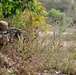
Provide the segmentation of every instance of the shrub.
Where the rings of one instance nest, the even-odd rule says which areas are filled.
[[[57,22],[58,21],[59,22],[63,22],[63,20],[65,16],[65,14],[61,12],[60,11],[53,8],[48,12],[48,17],[52,19],[52,22]],[[63,24],[64,23],[62,23],[62,24]]]

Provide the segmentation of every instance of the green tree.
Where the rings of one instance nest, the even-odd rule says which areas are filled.
[[[8,16],[19,14],[20,11],[23,11],[27,8],[29,8],[28,4],[31,2],[33,3],[33,0],[0,0],[0,14],[4,15],[4,17],[10,17]]]
[[[48,12],[48,17],[52,19],[52,23],[57,22],[62,22],[61,24],[63,24],[63,21],[64,17],[65,17],[65,13],[60,12],[60,11],[53,8]]]

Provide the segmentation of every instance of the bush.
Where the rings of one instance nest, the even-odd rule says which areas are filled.
[[[16,1],[12,0],[0,0],[0,15],[3,14],[5,19],[7,17],[8,17],[12,15],[15,15],[20,13],[20,11],[24,11],[27,7],[29,9],[28,3],[31,2],[33,3],[33,1],[31,0],[26,1],[22,0],[14,0]]]
[[[48,12],[48,17],[52,19],[52,22],[62,22],[61,24],[63,24],[63,20],[64,20],[65,14],[61,12],[60,11],[53,8]]]

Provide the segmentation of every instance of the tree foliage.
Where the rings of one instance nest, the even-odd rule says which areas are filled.
[[[29,4],[28,6],[29,2],[33,2],[33,0],[0,0],[0,14],[3,14],[5,18],[6,17],[10,17],[8,16],[19,14],[20,11],[23,11],[27,8],[29,8]],[[31,7],[31,6],[30,5],[30,7]]]
[[[45,9],[38,0],[36,0],[32,3],[31,1],[29,4],[29,6],[30,4],[29,9],[25,9],[21,14],[20,16],[20,20],[21,20],[25,21],[26,27],[26,28],[30,30],[30,28],[40,28],[45,31],[47,28],[47,26],[51,26],[50,25],[46,23],[45,17],[47,13]]]
[[[60,12],[60,11],[53,8],[48,12],[48,17],[52,19],[54,22],[55,20],[60,22],[64,19],[65,15],[64,13]]]
[[[30,33],[31,31],[31,29],[35,28],[39,28],[43,30],[46,30],[48,25],[49,26],[51,25],[47,24],[45,18],[46,20],[45,15],[46,17],[47,13],[45,9],[41,4],[39,1],[40,0],[1,0],[0,3],[0,8],[1,6],[0,10],[0,12],[1,10],[0,15],[3,15],[5,19],[6,18],[9,18],[9,20],[10,18],[9,23],[11,19],[12,23],[11,24],[18,28],[28,30]]]

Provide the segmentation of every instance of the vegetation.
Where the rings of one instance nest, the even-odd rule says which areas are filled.
[[[60,12],[59,10],[55,10],[53,7],[48,13],[48,17],[52,19],[52,23],[55,22],[60,22],[58,23],[63,22],[63,20],[65,17],[65,13]],[[62,24],[63,26],[63,23]]]
[[[68,13],[69,11],[69,8],[68,11],[68,12],[64,12],[59,9],[53,8],[52,5],[51,6],[48,10],[43,6],[42,5],[39,1],[40,0],[1,0],[0,3],[0,20],[4,20],[10,23],[10,27],[17,27],[15,28],[20,29],[24,32],[23,36],[18,36],[18,38],[13,38],[12,42],[10,42],[7,44],[3,46],[0,45],[0,75],[42,75],[48,74],[47,75],[53,74],[51,75],[55,74],[76,75],[76,60],[75,62],[76,56],[76,36],[76,32],[75,25],[71,27],[70,23],[73,22],[69,19],[74,17],[73,16],[71,13],[70,17]],[[71,1],[61,0],[62,1],[56,0],[51,0],[51,4],[54,3],[55,6],[58,3],[71,3]],[[49,21],[52,20],[49,25],[47,22]],[[66,11],[65,7],[64,10],[65,11]],[[75,13],[75,12],[76,11],[72,12]],[[50,3],[49,0],[48,2]],[[64,23],[65,22],[67,23]],[[70,27],[72,28],[69,28]],[[69,29],[71,30],[68,30]]]
[[[27,6],[29,9],[28,4],[29,2],[33,2],[33,0],[25,0],[27,1],[21,0],[15,0],[17,1],[11,0],[1,0],[0,3],[0,14],[3,14],[4,17],[10,17],[8,16],[19,14],[20,11],[24,11],[26,8]]]

